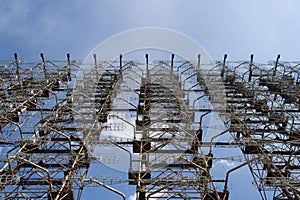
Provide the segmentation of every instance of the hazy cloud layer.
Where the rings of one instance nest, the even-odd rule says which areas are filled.
[[[140,1],[134,0],[124,1],[110,0],[98,1],[94,0],[86,1],[72,1],[68,0],[62,1],[35,1],[1,0],[0,5],[0,34],[1,52],[0,59],[8,58],[15,50],[26,59],[38,58],[38,53],[42,51],[51,58],[64,58],[66,52],[71,52],[74,57],[81,59],[95,46],[106,38],[112,35],[128,29],[147,26],[156,26],[174,29],[190,36],[204,46],[214,59],[221,59],[224,53],[228,53],[231,60],[247,59],[252,52],[256,55],[256,59],[265,61],[276,58],[277,53],[282,53],[285,60],[298,60],[298,53],[300,49],[298,38],[300,32],[299,19],[297,9],[300,5],[300,1],[292,0],[288,1],[270,0],[262,1],[256,0],[247,2],[235,0],[206,2],[193,0],[186,1],[174,0],[166,0]]]

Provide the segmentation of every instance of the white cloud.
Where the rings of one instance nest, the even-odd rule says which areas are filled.
[[[127,200],[136,200],[136,194],[134,194],[128,197],[130,198]]]
[[[136,200],[136,194],[131,194],[133,195],[129,196],[128,200]],[[156,197],[162,197],[162,195],[154,195],[150,197],[152,198],[150,199],[157,200],[159,199],[155,198]],[[146,195],[147,197],[147,194]]]
[[[236,164],[236,162],[232,161],[224,160],[226,159],[222,159],[218,161],[217,160],[216,164],[223,165],[224,167],[224,165],[228,167],[234,167]]]

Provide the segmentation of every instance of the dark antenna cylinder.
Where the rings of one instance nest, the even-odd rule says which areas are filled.
[[[276,74],[279,61],[280,57],[281,57],[280,54],[278,54],[276,60],[274,69],[273,76],[277,75]]]
[[[145,54],[146,62],[146,70],[148,74],[148,54]]]
[[[202,54],[198,54],[198,69],[200,69],[201,55]]]
[[[67,60],[69,66],[70,64],[70,55],[71,54],[67,53]]]
[[[172,54],[171,59],[171,68],[173,72],[174,61],[174,58],[175,56],[176,55]]]
[[[224,56],[222,68],[221,75],[222,79],[224,79],[224,74],[227,57],[227,54],[224,54]]]
[[[122,57],[123,57],[121,53],[119,57],[120,65],[119,63],[120,67],[120,74],[122,74],[122,70],[123,72],[122,67]]]
[[[255,55],[251,54],[250,59],[250,64],[249,75],[248,82],[250,82],[252,78],[252,72],[253,74],[252,69],[252,68],[254,56]]]

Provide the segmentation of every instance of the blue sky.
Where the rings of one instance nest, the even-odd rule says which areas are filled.
[[[265,62],[276,58],[278,53],[282,54],[282,59],[291,61],[300,60],[300,43],[299,39],[300,31],[299,15],[300,0],[290,0],[282,1],[276,0],[253,0],[249,1],[233,0],[213,0],[209,1],[201,0],[99,0],[53,0],[49,1],[35,0],[0,0],[0,60],[13,59],[13,53],[17,52],[21,60],[32,61],[39,60],[39,52],[44,52],[46,59],[64,59],[67,52],[71,53],[72,58],[81,60],[98,44],[110,36],[129,29],[143,27],[155,27],[170,28],[188,35],[202,45],[215,60],[222,60],[224,53],[228,54],[230,60],[240,60],[249,59],[250,54],[254,53],[256,62]],[[236,200],[240,197],[237,193]]]
[[[170,28],[189,35],[202,45],[214,59],[222,59],[224,53],[229,53],[229,59],[235,60],[248,59],[250,54],[254,53],[257,62],[275,59],[277,54],[281,52],[283,60],[299,60],[298,53],[300,48],[298,40],[300,29],[298,9],[300,2],[296,0],[281,1],[277,0],[253,0],[249,1],[231,0],[222,1],[218,0],[211,1],[195,0],[153,0],[149,1],[131,0],[80,0],[76,1],[66,0],[55,0],[49,1],[35,0],[0,0],[0,60],[12,58],[13,52],[17,52],[21,58],[29,60],[37,60],[40,52],[44,52],[47,58],[64,59],[66,52],[70,52],[73,58],[83,59],[92,48],[105,39],[110,36],[129,29],[147,26]]]

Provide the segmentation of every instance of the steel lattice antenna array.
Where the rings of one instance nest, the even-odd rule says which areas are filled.
[[[68,53],[66,61],[47,61],[41,53],[41,63],[25,63],[20,61],[15,53],[15,61],[0,63],[0,96],[1,100],[0,121],[1,164],[0,175],[0,195],[2,199],[80,199],[82,191],[86,186],[99,186],[111,190],[125,200],[125,195],[120,191],[114,189],[110,184],[123,183],[136,186],[136,198],[140,200],[149,199],[186,199],[221,200],[230,199],[231,188],[227,187],[231,172],[248,165],[262,199],[299,199],[300,180],[299,153],[300,124],[299,115],[299,63],[287,62],[279,62],[280,55],[276,61],[268,64],[255,64],[252,54],[249,62],[227,62],[226,54],[223,61],[203,65],[198,55],[198,65],[187,61],[174,61],[174,55],[167,61],[149,62],[147,53],[143,63],[136,61],[124,61],[120,55],[120,61],[111,63],[98,61],[94,54],[95,63],[85,64],[71,60]],[[96,162],[108,162],[102,157],[97,157],[96,149],[108,147],[122,151],[129,155],[128,175],[126,178],[112,177],[107,182],[101,176],[89,174],[90,167]],[[213,149],[226,149],[240,147],[244,157],[241,164],[231,169],[225,169],[223,177],[215,177],[212,173],[218,158]],[[224,125],[218,129],[213,121],[217,115]],[[208,136],[213,129],[213,138]],[[225,136],[225,141],[217,136]]]

